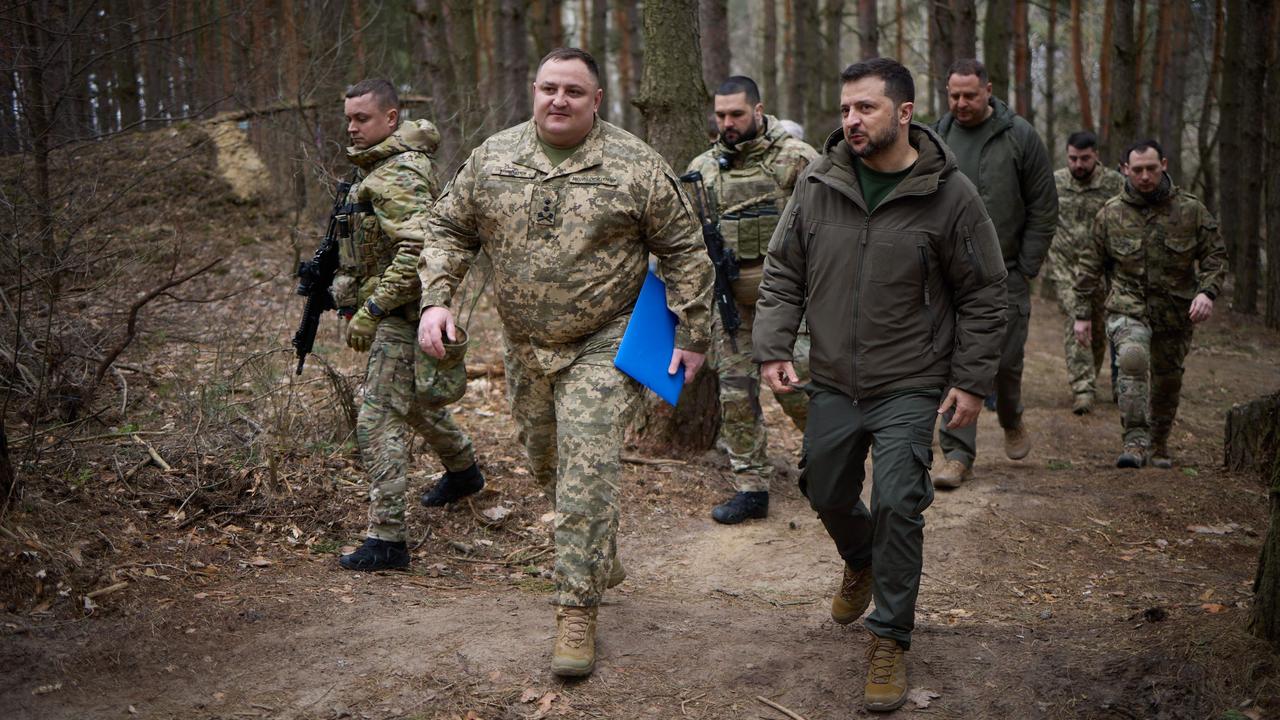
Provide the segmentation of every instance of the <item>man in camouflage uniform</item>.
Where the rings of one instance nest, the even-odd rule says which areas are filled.
[[[1081,252],[1075,285],[1075,335],[1082,345],[1088,345],[1093,334],[1088,302],[1101,283],[1105,261],[1115,263],[1106,304],[1106,330],[1119,358],[1118,398],[1124,435],[1117,467],[1137,468],[1149,461],[1154,467],[1171,468],[1168,440],[1177,409],[1186,353],[1190,350],[1193,326],[1210,318],[1226,272],[1226,254],[1217,221],[1197,198],[1172,185],[1162,147],[1152,139],[1138,142],[1127,151],[1128,177],[1122,193],[1107,201],[1094,220],[1092,242]]]
[[[655,254],[667,288],[667,303],[679,319],[669,371],[693,378],[710,343],[710,304],[713,275],[693,211],[670,168],[655,151],[634,136],[595,116],[603,95],[594,58],[579,49],[559,48],[542,59],[533,87],[533,119],[488,138],[466,161],[431,212],[419,269],[423,289],[418,341],[430,355],[441,356],[443,339],[453,335],[453,318],[447,307],[476,254],[483,250],[492,261],[497,307],[503,326],[509,402],[532,473],[554,504],[556,638],[551,671],[561,676],[583,676],[594,670],[597,608],[612,569],[619,512],[620,456],[626,427],[639,398],[640,385],[614,368],[613,360],[644,278],[649,254]]]
[[[752,355],[751,335],[757,297],[768,243],[799,174],[818,155],[812,147],[785,132],[776,118],[765,115],[757,84],[749,78],[737,75],[724,81],[715,93],[714,106],[719,138],[711,149],[691,161],[688,170],[700,172],[720,214],[720,227],[728,248],[736,254],[741,268],[733,289],[741,324],[734,336],[736,351],[724,330],[718,314],[713,314],[713,363],[719,375],[722,416],[720,443],[729,456],[734,476],[735,496],[712,510],[712,518],[726,525],[767,516],[770,482],[774,472],[767,455],[767,436],[759,398],[760,376]],[[808,400],[800,392],[774,395],[796,426],[804,431]],[[800,375],[807,379],[809,340],[806,330],[797,338],[794,362]]]
[[[411,559],[405,543],[405,500],[411,427],[422,434],[447,470],[435,489],[422,498],[425,504],[440,504],[482,488],[484,482],[476,464],[471,441],[454,422],[446,409],[427,407],[415,383],[415,364],[435,362],[416,350],[415,335],[420,287],[415,264],[421,249],[420,235],[406,229],[416,228],[439,189],[431,155],[439,142],[439,132],[425,119],[400,123],[396,89],[386,80],[370,78],[349,88],[344,106],[351,143],[346,153],[358,170],[340,223],[349,230],[340,234],[340,267],[332,288],[340,315],[348,318],[347,343],[353,350],[370,352],[356,437],[370,480],[369,527],[364,545],[339,560],[344,568],[367,571],[406,567]]]
[[[1096,136],[1090,131],[1080,131],[1069,135],[1066,151],[1068,166],[1053,173],[1059,200],[1057,228],[1048,255],[1053,283],[1061,309],[1066,317],[1065,338],[1065,353],[1069,382],[1074,395],[1073,412],[1080,416],[1091,411],[1095,398],[1095,382],[1107,350],[1104,322],[1105,283],[1100,283],[1090,301],[1088,314],[1093,324],[1091,348],[1077,342],[1074,331],[1076,313],[1073,287],[1081,249],[1092,242],[1092,224],[1097,212],[1107,200],[1121,192],[1124,185],[1123,176],[1099,162]]]

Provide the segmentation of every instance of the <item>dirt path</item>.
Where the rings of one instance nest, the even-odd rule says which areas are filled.
[[[709,502],[724,490],[714,462],[664,467],[630,466],[621,551],[631,576],[602,607],[599,669],[587,682],[560,683],[546,671],[553,627],[544,579],[519,567],[418,554],[413,574],[357,575],[339,571],[331,556],[234,544],[222,550],[226,572],[208,584],[172,583],[112,602],[110,611],[80,621],[42,622],[9,616],[1,649],[0,716],[8,718],[660,718],[784,718],[755,698],[764,695],[809,720],[860,716],[864,630],[834,625],[826,613],[840,568],[830,542],[791,480],[779,481],[768,521],[721,527],[704,517]],[[1026,462],[1004,460],[993,415],[981,417],[978,481],[939,496],[927,514],[925,571],[910,666],[912,687],[936,694],[926,710],[909,705],[896,715],[959,718],[1204,718],[1233,706],[1257,713],[1276,710],[1276,669],[1241,632],[1266,514],[1261,484],[1220,470],[1222,416],[1229,404],[1280,387],[1277,338],[1223,318],[1198,336],[1177,433],[1178,469],[1122,472],[1111,467],[1120,434],[1114,404],[1082,419],[1069,414],[1056,309],[1038,304],[1033,321],[1025,390],[1035,449]],[[767,411],[779,459],[794,455],[800,441],[771,402]],[[177,535],[166,539],[178,566],[193,553]],[[273,564],[256,568],[248,559],[266,554]],[[497,463],[494,480],[516,469]],[[454,510],[453,521],[470,521],[466,510]]]

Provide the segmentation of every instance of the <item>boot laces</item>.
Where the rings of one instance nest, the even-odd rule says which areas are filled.
[[[581,647],[586,640],[589,624],[589,619],[584,611],[567,610],[562,616],[561,639],[565,645],[575,648]]]
[[[870,682],[877,684],[886,684],[891,681],[895,665],[900,651],[891,640],[877,639],[872,644],[868,653]]]
[[[851,569],[846,565],[841,588],[841,595],[847,598],[854,595],[856,586],[861,576],[863,571]]]

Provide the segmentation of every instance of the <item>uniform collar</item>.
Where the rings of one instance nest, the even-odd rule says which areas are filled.
[[[590,132],[572,155],[557,166],[553,166],[540,147],[536,127],[532,119],[527,122],[521,136],[519,147],[513,158],[514,163],[537,171],[549,177],[571,174],[603,164],[603,137],[605,123],[597,117]]]

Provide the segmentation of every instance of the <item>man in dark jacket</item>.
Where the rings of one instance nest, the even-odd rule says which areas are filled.
[[[954,412],[949,424],[953,429],[974,423],[996,370],[1005,315],[1005,271],[995,230],[972,183],[959,173],[950,151],[930,129],[912,122],[914,85],[910,72],[893,60],[877,58],[852,65],[842,73],[842,128],[826,140],[824,154],[802,174],[769,245],[753,334],[754,356],[769,387],[778,394],[797,390],[798,378],[790,360],[802,317],[807,320],[812,342],[806,465],[800,484],[845,561],[843,581],[832,603],[832,619],[845,625],[861,617],[874,593],[876,608],[865,622],[872,634],[864,705],[871,711],[889,711],[903,704],[908,686],[903,652],[909,648],[922,565],[924,511],[934,498],[929,476],[933,427],[938,413]],[[870,512],[860,499],[866,454],[874,447],[875,460]]]
[[[986,69],[977,59],[958,60],[949,69],[947,84],[949,111],[934,128],[954,153],[960,171],[976,185],[997,232],[1007,277],[1008,320],[995,382],[996,410],[1004,435],[1005,455],[1017,461],[1028,456],[1032,444],[1022,422],[1021,380],[1031,305],[1028,281],[1037,275],[1047,253],[1057,225],[1058,200],[1052,169],[1045,146],[1029,122],[1015,114],[1005,103],[992,97]],[[932,476],[936,487],[953,488],[970,478],[976,453],[976,425],[955,431],[945,427],[940,430],[940,444],[946,460]]]

